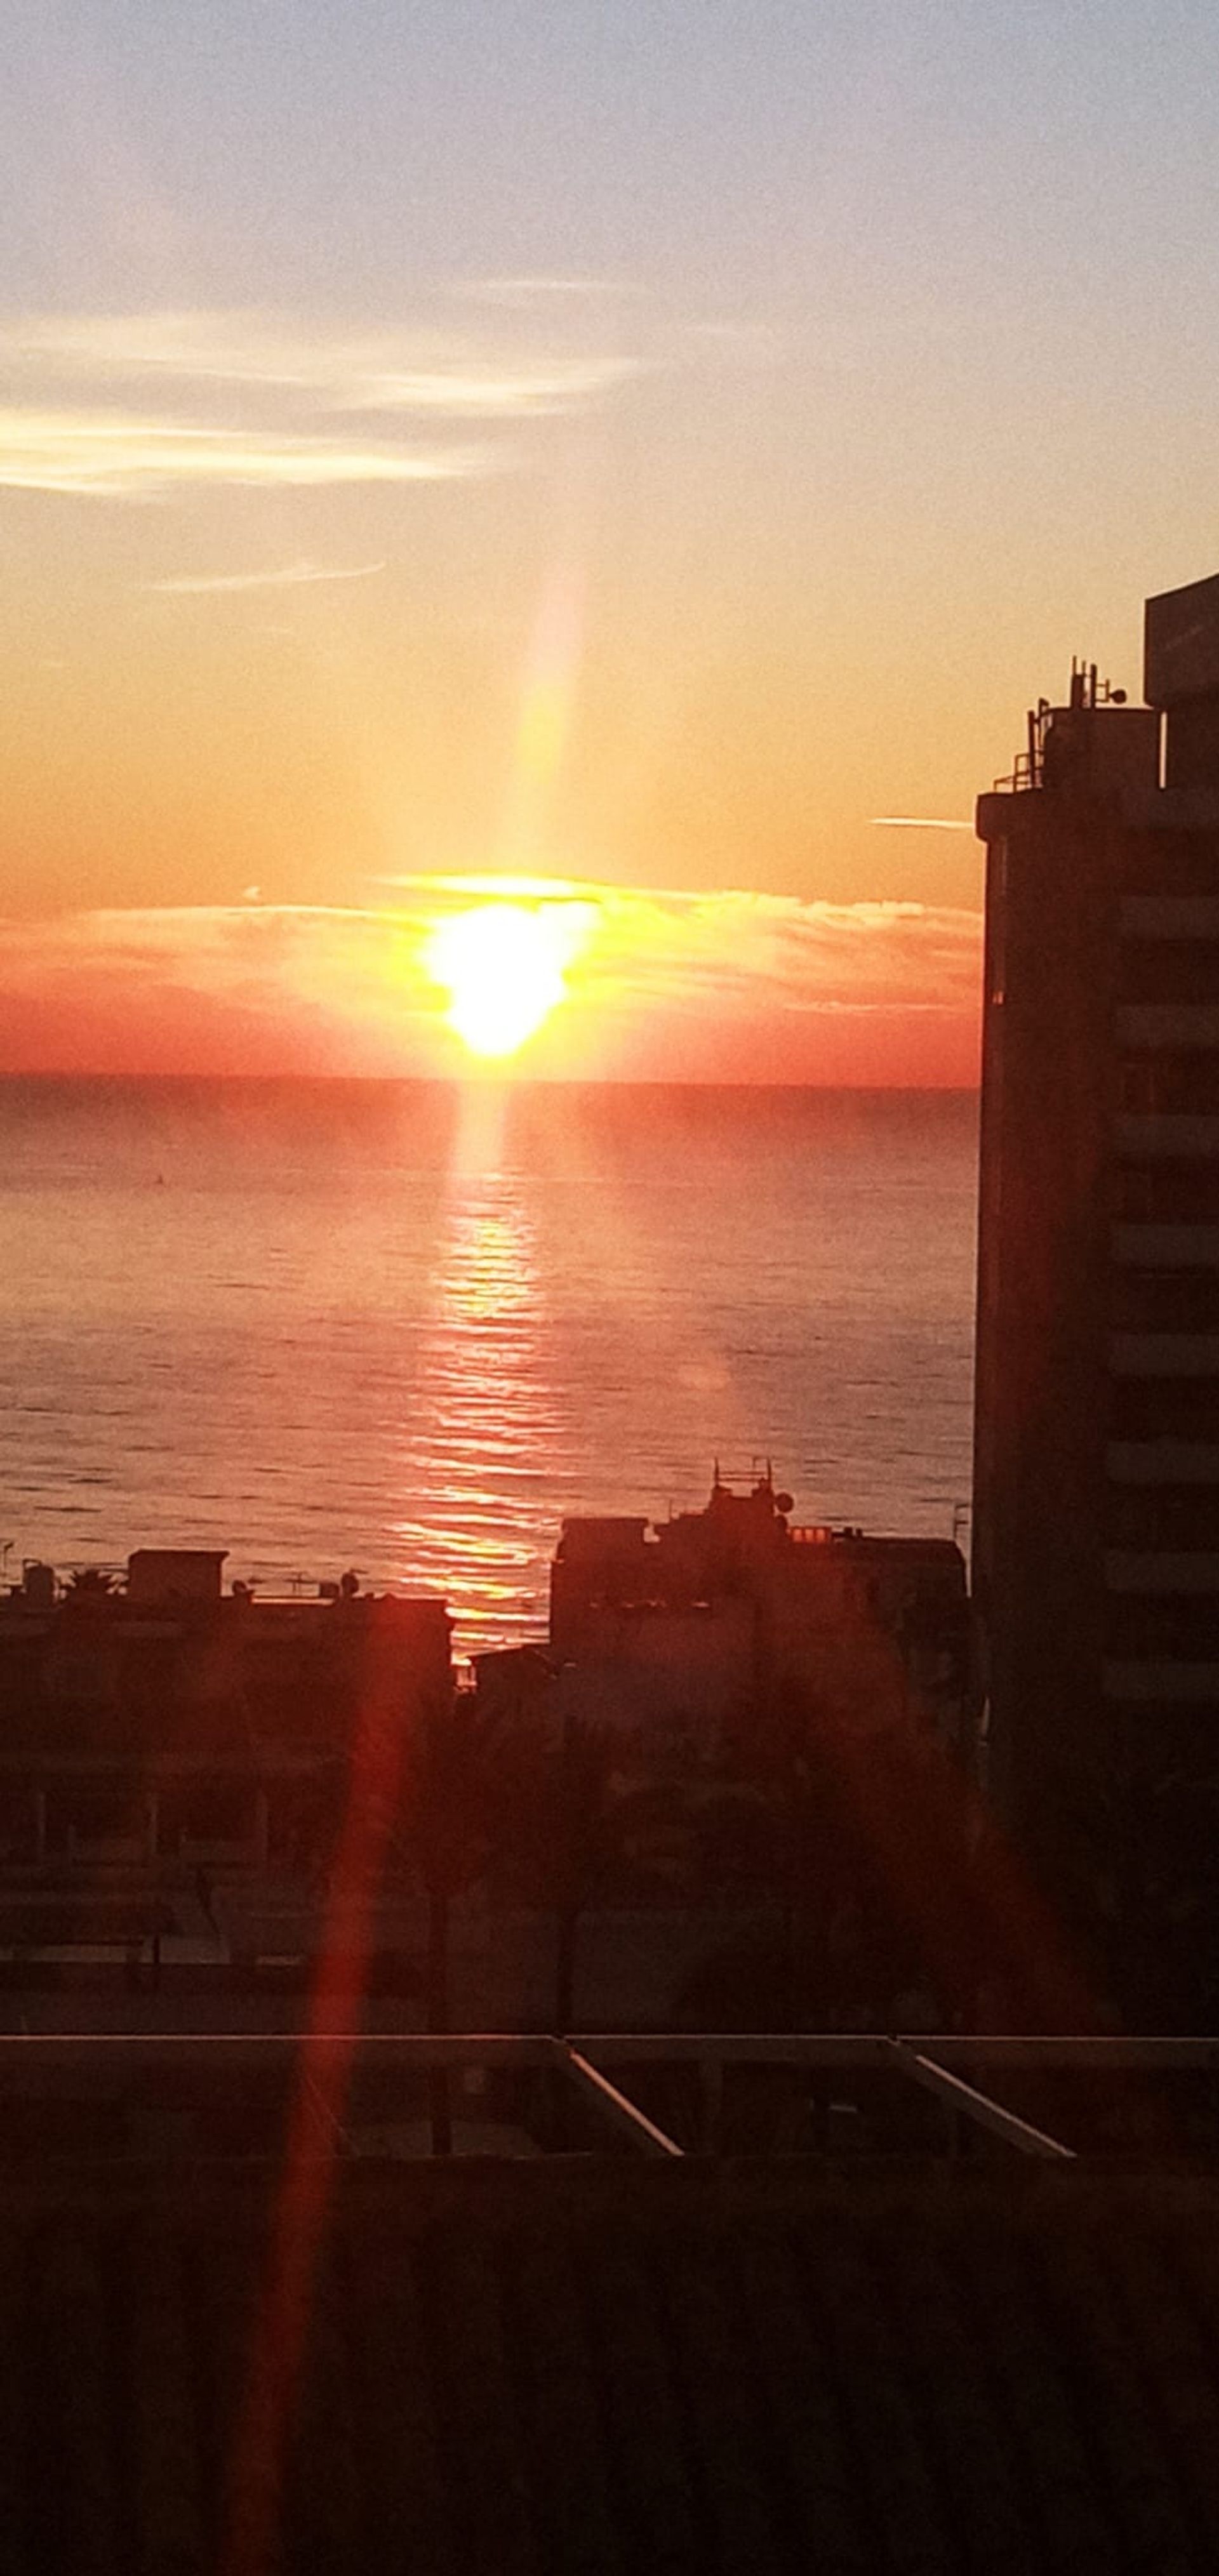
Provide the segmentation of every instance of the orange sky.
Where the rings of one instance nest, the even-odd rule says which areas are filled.
[[[1137,692],[1142,597],[1213,569],[1213,396],[1219,337],[1214,182],[1219,19],[1203,0],[1172,0],[1163,44],[1130,0],[1064,13],[1049,0],[811,10],[805,0],[659,0],[655,8],[386,9],[380,0],[212,0],[205,17],[138,0],[12,0],[0,128],[0,1066],[447,1068],[458,1051],[420,964],[445,879],[524,875],[592,889],[597,928],[523,1071],[957,1083],[974,1079],[980,857],[969,828],[975,794],[1009,766],[1030,700],[1059,690],[1077,651]]]

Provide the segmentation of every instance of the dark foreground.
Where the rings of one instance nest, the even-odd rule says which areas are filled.
[[[587,2157],[410,2165],[305,2159],[292,2176],[258,2161],[11,2164],[0,2201],[0,2566],[4,2570],[391,2571],[440,2576],[766,2576],[766,2571],[932,2572],[1206,2571],[1219,2562],[1219,2183],[1207,2176],[1110,2174],[1078,2167],[834,2169],[803,2158],[652,2164]]]

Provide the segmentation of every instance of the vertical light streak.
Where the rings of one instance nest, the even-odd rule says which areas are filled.
[[[354,1739],[348,1759],[344,1818],[329,1887],[263,2282],[252,2327],[245,2380],[229,2461],[221,2568],[224,2576],[263,2576],[275,2560],[285,2462],[312,2314],[315,2279],[342,2135],[352,2061],[367,1992],[372,1918],[400,1803],[408,1716],[394,1683],[392,1654],[380,1655],[374,1633],[369,1643]]]

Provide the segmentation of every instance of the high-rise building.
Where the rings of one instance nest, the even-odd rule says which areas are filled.
[[[974,1575],[978,1628],[981,1753],[990,1794],[1099,1983],[1130,2019],[1215,2023],[1219,1984],[1219,576],[1148,601],[1144,707],[1130,706],[1088,667],[1074,670],[1067,704],[1035,708],[1015,774],[979,800],[977,830],[988,848],[976,1389]]]

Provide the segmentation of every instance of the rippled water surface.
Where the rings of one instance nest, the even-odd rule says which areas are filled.
[[[848,1519],[878,1529],[948,1534],[969,1482],[976,1104],[959,1096],[686,1090],[441,1090],[421,1085],[0,1083],[0,1375],[4,1404],[0,1540],[61,1565],[120,1560],[141,1542],[227,1545],[230,1574],[317,1579],[355,1565],[368,1580],[444,1591],[465,1649],[538,1630],[559,1519],[572,1510],[656,1513],[703,1500],[716,1455],[727,1473],[769,1453],[804,1519]]]

